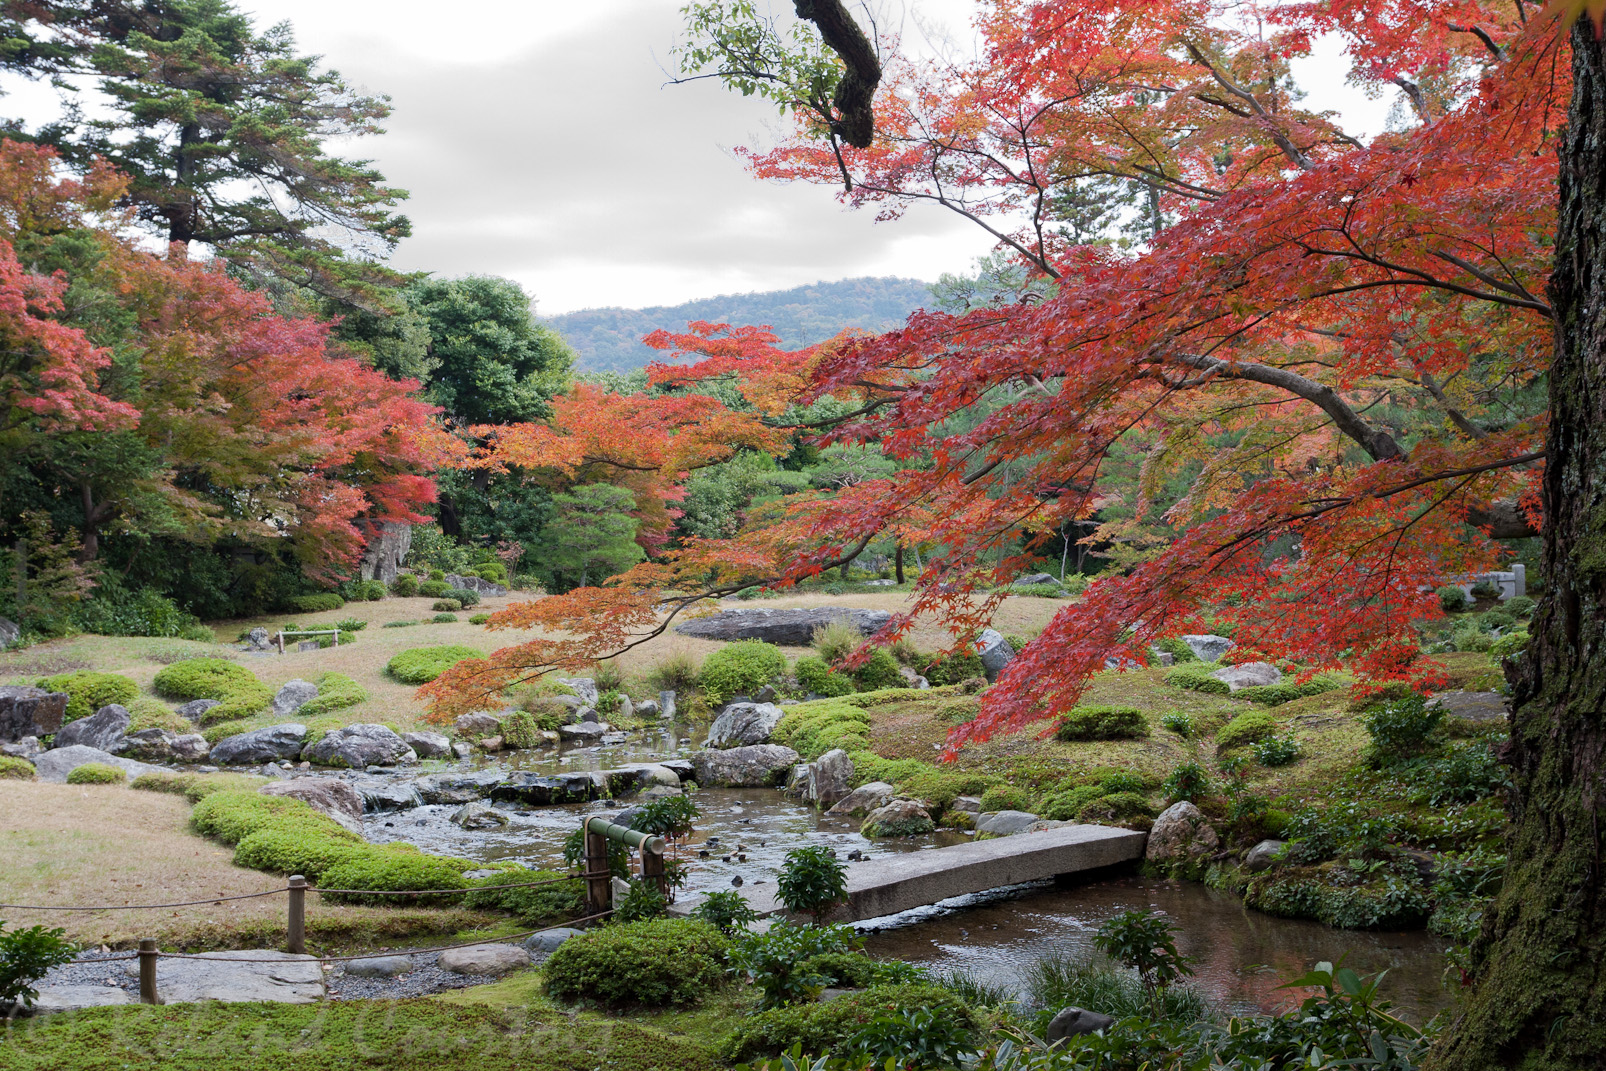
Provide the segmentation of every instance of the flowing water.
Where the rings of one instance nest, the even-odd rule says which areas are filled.
[[[1080,883],[1039,883],[968,896],[862,924],[872,953],[942,969],[962,969],[994,984],[1023,990],[1026,969],[1047,952],[1090,957],[1092,934],[1105,919],[1125,909],[1151,907],[1162,910],[1179,923],[1179,949],[1196,960],[1196,984],[1227,1012],[1282,1011],[1304,996],[1276,988],[1320,961],[1340,959],[1361,972],[1391,971],[1384,992],[1414,1019],[1425,1019],[1450,1001],[1441,984],[1444,942],[1425,933],[1338,931],[1313,922],[1279,919],[1245,909],[1237,897],[1192,884],[1119,877]],[[824,815],[772,789],[705,789],[694,796],[702,814],[681,853],[691,863],[690,880],[679,896],[695,900],[702,891],[773,883],[788,850],[806,844],[826,844],[843,859],[856,852],[866,858],[962,843],[966,836],[946,831],[919,838],[871,841],[858,833],[858,821]],[[618,811],[630,801],[546,807],[498,804],[509,824],[494,831],[465,831],[449,821],[452,804],[370,814],[365,823],[368,838],[376,842],[406,840],[426,851],[486,861],[510,860],[534,867],[562,868],[562,843],[586,814]],[[546,774],[604,769],[689,755],[702,727],[674,726],[634,733],[614,745],[503,754],[497,765]]]

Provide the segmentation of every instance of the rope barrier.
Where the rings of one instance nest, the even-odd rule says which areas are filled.
[[[288,891],[289,886],[257,893],[225,896],[202,900],[169,903],[84,906],[55,906],[0,904],[0,909],[15,910],[50,911],[105,911],[167,909],[176,907],[208,905],[230,901],[250,899],[283,894]]]
[[[57,911],[105,911],[166,909],[188,906],[200,906],[284,894],[290,890],[289,886],[255,893],[216,897],[210,899],[171,903],[71,906],[0,904],[0,910]],[[413,896],[461,894],[483,891],[544,886],[608,875],[597,873],[571,875],[532,882],[484,886],[469,886],[453,889],[407,890],[329,889],[306,886],[303,891],[321,893],[351,895]]]

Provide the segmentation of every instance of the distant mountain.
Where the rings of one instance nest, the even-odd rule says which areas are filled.
[[[892,277],[863,277],[776,291],[719,296],[678,305],[636,309],[608,308],[586,309],[547,318],[546,322],[563,335],[579,354],[577,372],[631,371],[665,355],[641,344],[640,339],[658,328],[677,331],[694,319],[736,325],[771,325],[785,347],[794,348],[827,339],[848,326],[877,332],[903,324],[910,312],[931,302],[926,282]]]

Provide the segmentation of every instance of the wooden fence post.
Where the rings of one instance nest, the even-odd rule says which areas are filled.
[[[598,913],[610,910],[612,898],[611,877],[608,859],[608,841],[605,835],[591,832],[588,821],[585,830],[585,867],[590,913]]]
[[[140,1003],[156,1005],[160,1002],[157,991],[157,942],[148,938],[139,940],[138,953],[140,992]]]
[[[303,875],[296,874],[289,877],[288,890],[287,949],[292,954],[305,954],[305,891],[308,883]]]

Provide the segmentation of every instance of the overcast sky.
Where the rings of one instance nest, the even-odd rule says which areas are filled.
[[[722,293],[774,289],[862,275],[900,275],[933,281],[940,272],[964,270],[991,245],[978,229],[935,208],[917,208],[897,222],[876,225],[871,212],[847,210],[822,186],[770,184],[753,179],[730,153],[732,146],[769,144],[779,123],[772,106],[726,92],[714,82],[666,87],[681,0],[238,0],[263,25],[289,19],[302,50],[318,54],[362,89],[391,96],[395,110],[385,135],[353,146],[412,196],[404,208],[415,226],[394,257],[396,267],[450,276],[486,272],[519,280],[547,316],[590,306],[671,304]],[[905,41],[920,42],[923,27],[944,29],[963,44],[972,0],[877,0],[886,22],[900,19]],[[1344,63],[1334,54],[1323,64],[1309,104],[1341,108],[1369,133],[1380,127],[1385,108],[1343,88]],[[790,19],[790,0],[774,0]]]

